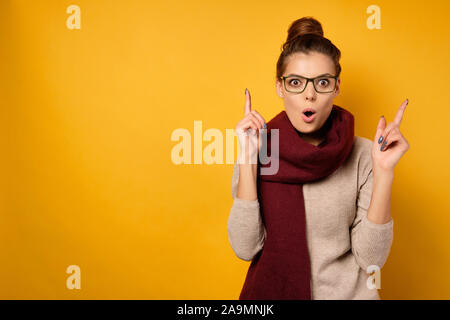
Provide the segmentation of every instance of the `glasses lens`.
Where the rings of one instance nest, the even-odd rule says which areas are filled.
[[[314,80],[314,84],[317,91],[318,92],[324,93],[325,92],[330,92],[334,90],[335,86],[336,79],[334,78],[328,77],[324,77],[322,78],[318,78]]]
[[[287,77],[285,80],[286,89],[291,92],[299,92],[303,91],[308,80],[296,77]]]

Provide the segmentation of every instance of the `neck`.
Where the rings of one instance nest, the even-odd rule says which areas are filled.
[[[301,138],[305,141],[315,146],[317,146],[325,140],[327,129],[328,129],[326,125],[323,125],[320,129],[314,132],[310,133],[303,133],[298,130],[296,130],[296,131]]]
[[[324,137],[319,137],[315,136],[312,134],[305,134],[297,131],[299,135],[304,141],[309,143],[315,146],[318,146],[324,139]]]

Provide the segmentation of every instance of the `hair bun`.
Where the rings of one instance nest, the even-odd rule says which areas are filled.
[[[314,34],[323,37],[324,33],[323,34],[323,29],[321,23],[313,17],[307,16],[309,17],[303,17],[299,19],[292,22],[288,30],[288,34],[287,39],[285,44],[289,43],[296,38],[308,34]]]

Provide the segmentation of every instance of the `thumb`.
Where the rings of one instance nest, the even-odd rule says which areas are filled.
[[[245,115],[249,114],[251,111],[251,98],[250,93],[247,89],[246,87],[245,91],[246,99],[244,111]]]
[[[386,120],[384,116],[385,115],[382,115],[379,120],[375,137],[375,143],[379,144],[378,143],[378,141],[381,135],[385,129],[386,127]]]

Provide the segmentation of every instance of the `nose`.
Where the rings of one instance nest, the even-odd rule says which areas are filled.
[[[308,100],[314,100],[316,95],[316,90],[315,92],[314,83],[313,85],[312,81],[308,81],[308,82],[304,91],[305,97]]]

